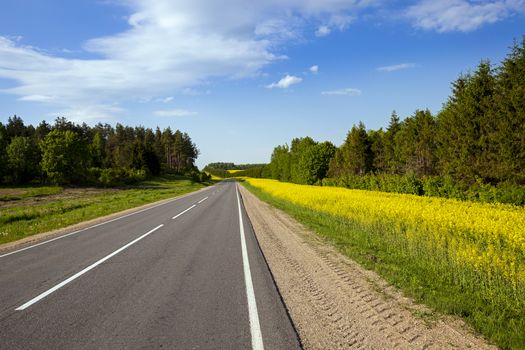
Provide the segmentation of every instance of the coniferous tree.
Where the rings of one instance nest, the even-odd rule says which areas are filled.
[[[403,165],[400,159],[399,148],[396,144],[396,134],[400,131],[401,127],[400,119],[395,111],[393,111],[391,117],[389,125],[385,133],[383,140],[383,145],[384,149],[382,154],[384,158],[381,163],[385,165],[385,172],[389,174],[401,174],[403,167]]]
[[[357,126],[355,124],[347,135],[345,142],[336,152],[336,159],[331,166],[335,167],[329,172],[332,174],[339,174],[339,176],[356,175],[364,175],[372,171],[373,161],[373,157],[370,140],[364,123],[360,122]]]
[[[404,164],[404,169],[405,173],[413,173],[420,176],[427,175],[433,175],[436,171],[436,144],[435,140],[436,122],[429,110],[422,111],[418,110],[413,116],[408,118],[402,123],[400,131],[396,135],[395,141],[398,146],[398,151],[401,159]]]
[[[441,172],[472,182],[479,177],[486,179],[492,178],[498,166],[499,161],[494,142],[496,135],[496,116],[493,112],[495,84],[495,79],[489,62],[482,61],[474,74],[462,76],[453,84],[453,94],[438,117],[438,154]]]
[[[498,148],[498,156],[501,161],[499,167],[495,171],[500,179],[516,180],[523,184],[525,183],[525,35],[522,39],[521,46],[515,41],[510,53],[503,61],[496,77],[495,109],[497,134],[494,141]]]

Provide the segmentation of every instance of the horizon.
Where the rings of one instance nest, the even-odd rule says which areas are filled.
[[[59,115],[77,123],[103,123],[178,129],[189,134],[201,152],[197,162],[199,169],[211,162],[268,163],[274,146],[289,143],[293,137],[309,136],[318,141],[329,140],[339,147],[353,124],[363,121],[369,130],[387,127],[393,109],[403,119],[419,109],[428,109],[435,115],[450,94],[450,85],[461,74],[475,69],[481,60],[489,59],[495,67],[507,55],[514,40],[522,40],[525,15],[525,1],[480,1],[448,0],[435,3],[427,0],[404,2],[338,0],[297,2],[291,0],[250,4],[235,0],[219,4],[210,1],[150,2],[144,0],[80,1],[73,3],[65,1],[7,1],[0,16],[0,102],[2,106],[1,123],[14,115],[20,116],[26,124],[36,125],[43,120],[51,123]]]

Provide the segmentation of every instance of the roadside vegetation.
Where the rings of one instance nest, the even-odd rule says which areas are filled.
[[[0,187],[0,244],[10,242],[36,234],[53,230],[142,205],[188,193],[204,187],[209,183],[194,182],[191,178],[173,175],[165,175],[140,182],[132,186],[110,188],[62,187],[43,187],[8,189]],[[15,195],[5,193],[13,193],[13,189],[19,194]]]
[[[520,44],[516,43],[501,64],[495,68],[489,61],[482,61],[474,72],[461,75],[452,85],[452,94],[436,116],[427,110],[419,110],[402,121],[394,111],[387,129],[367,130],[363,122],[353,126],[340,148],[329,142],[318,142],[309,137],[294,138],[289,145],[276,146],[269,164],[252,168],[250,174],[209,167],[209,173],[223,177],[247,177],[245,185],[259,197],[284,210],[334,244],[345,254],[367,267],[374,270],[415,299],[441,312],[461,316],[489,339],[503,348],[525,348],[525,186],[525,37]]]
[[[53,126],[43,121],[37,127],[26,125],[20,117],[14,116],[8,119],[6,125],[0,124],[0,186],[15,186],[33,184],[57,184],[73,186],[96,186],[107,187],[127,185],[143,181],[150,177],[168,173],[191,176],[195,181],[205,181],[209,180],[206,174],[199,172],[194,164],[199,152],[189,135],[178,130],[174,132],[169,127],[163,130],[158,127],[154,130],[142,127],[131,127],[118,124],[114,127],[107,124],[98,124],[92,127],[85,124],[79,125],[62,118],[57,118]]]
[[[85,124],[79,125],[58,117],[52,126],[43,121],[36,127],[25,125],[21,118],[13,115],[4,126],[0,122],[0,244],[63,227],[148,203],[172,197],[196,190],[211,183],[211,176],[199,171],[194,164],[199,152],[189,135],[178,130],[174,132],[169,128],[152,130],[148,128],[101,124],[92,127]]]
[[[419,110],[402,120],[393,112],[387,129],[370,130],[362,123],[353,126],[341,146],[337,147],[330,142],[318,142],[309,137],[295,138],[288,144],[277,146],[273,152],[270,164],[231,174],[224,170],[235,168],[217,168],[212,163],[208,167],[210,173],[221,177],[244,176],[259,178],[271,178],[286,182],[317,185],[450,198],[491,203],[525,205],[525,37],[520,45],[515,44],[505,59],[496,68],[488,61],[482,61],[474,72],[461,75],[452,85],[452,94],[436,116],[428,110]]]
[[[264,164],[241,164],[237,165],[233,163],[223,162],[219,162],[217,163],[211,163],[206,166],[203,170],[208,173],[217,178],[223,178],[244,177],[242,176],[258,178],[265,177],[270,177],[269,168]]]
[[[428,198],[411,195],[292,184],[273,180],[247,178],[244,185],[262,199],[287,212],[335,245],[344,254],[375,271],[417,301],[422,302],[438,311],[462,317],[478,331],[503,348],[525,348],[525,245],[523,230],[525,223],[525,209],[512,205],[480,203],[439,198]]]

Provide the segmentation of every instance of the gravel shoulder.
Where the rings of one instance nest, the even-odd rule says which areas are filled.
[[[261,201],[240,185],[244,204],[262,250],[305,349],[491,349],[497,349],[475,333],[461,320],[453,317],[437,315],[427,308],[405,297],[396,289],[390,286],[375,273],[366,269],[339,253],[331,246],[283,212]]]

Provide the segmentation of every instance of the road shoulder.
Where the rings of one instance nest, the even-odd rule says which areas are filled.
[[[113,220],[122,216],[128,215],[154,207],[161,205],[204,191],[213,187],[214,186],[208,186],[192,192],[187,193],[177,196],[139,206],[89,220],[50,231],[32,235],[18,240],[2,244],[0,244],[0,253],[5,251],[27,246],[33,244],[38,243],[45,240],[50,239],[76,231],[87,229],[95,225],[103,223],[107,221]]]
[[[339,253],[331,246],[283,212],[261,201],[240,185],[245,208],[252,224],[257,238],[305,349],[369,348],[440,349],[473,348],[478,349],[496,349],[471,331],[462,320],[452,317],[438,316],[423,306],[417,304],[405,297],[396,289],[390,286],[375,273],[367,270]]]

